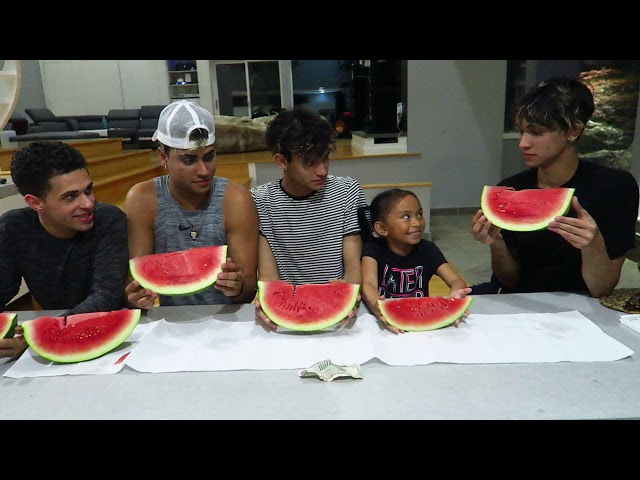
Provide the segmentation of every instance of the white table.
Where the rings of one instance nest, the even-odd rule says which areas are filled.
[[[364,379],[323,382],[313,378],[298,378],[298,370],[195,372],[149,374],[139,373],[127,367],[119,373],[111,375],[66,376],[17,379],[0,377],[0,419],[379,419],[597,419],[640,418],[640,335],[619,323],[619,312],[602,307],[597,300],[580,295],[559,293],[476,296],[473,306],[473,313],[505,313],[579,311],[590,319],[606,333],[636,352],[633,356],[614,362],[515,364],[435,364],[411,367],[392,367],[374,360],[362,365]],[[254,316],[253,305],[233,306],[161,307],[149,311],[149,319],[188,320],[213,314],[248,320]],[[20,312],[21,321],[41,315],[60,312]],[[10,365],[0,366],[1,375]]]

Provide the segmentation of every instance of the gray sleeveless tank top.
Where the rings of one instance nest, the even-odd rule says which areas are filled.
[[[222,245],[227,245],[227,240],[222,217],[222,205],[224,193],[228,183],[228,179],[221,177],[213,177],[211,197],[208,205],[205,210],[187,211],[181,209],[170,193],[168,187],[168,175],[154,177],[154,182],[157,199],[157,212],[154,226],[155,242],[155,253],[163,253],[184,250],[196,247]],[[229,304],[231,300],[212,286],[193,295],[173,296],[160,295],[160,306],[168,306],[216,304]],[[196,238],[192,240],[191,231],[191,226],[195,227],[197,234]]]

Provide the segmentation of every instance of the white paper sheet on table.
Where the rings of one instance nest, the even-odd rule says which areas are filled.
[[[375,357],[390,365],[422,365],[436,362],[459,363],[513,363],[614,361],[633,355],[633,351],[606,334],[589,319],[576,311],[556,313],[483,315],[473,314],[457,328],[452,327],[426,332],[412,332],[399,335],[380,329],[373,315],[360,315],[353,327],[333,331],[308,334],[286,331],[269,332],[253,322],[222,322],[211,316],[194,323],[178,323],[162,321],[126,359],[126,364],[136,370],[143,372],[294,369],[307,367],[321,360],[329,359],[338,364],[361,364]]]
[[[640,333],[640,315],[636,314],[627,314],[625,315],[621,315],[619,321],[624,325],[630,328],[639,333]]]
[[[416,365],[436,362],[445,363],[527,363],[614,361],[634,354],[632,350],[606,334],[593,322],[577,311],[554,313],[486,314],[472,314],[457,328],[446,328],[434,331],[397,335],[378,335],[373,338],[376,357],[390,365]]]
[[[320,356],[331,359],[334,363],[343,364],[363,363],[372,357],[371,345],[368,332],[363,328],[364,322],[357,321],[352,328],[305,333],[284,330],[275,332],[266,330],[254,322],[232,322],[220,321],[211,316],[194,323],[178,323],[161,321],[157,328],[146,338],[126,360],[128,366],[142,372],[154,372],[237,370],[266,370],[304,368],[317,362]]]
[[[57,363],[45,359],[29,348],[16,360],[15,364],[4,373],[4,377],[18,378],[52,376],[69,375],[104,374],[113,374],[119,372],[126,363],[126,356],[140,344],[140,340],[157,326],[159,321],[148,323],[138,324],[127,340],[114,350],[102,356],[89,361],[74,363]]]

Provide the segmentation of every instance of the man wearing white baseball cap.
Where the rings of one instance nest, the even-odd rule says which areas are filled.
[[[129,254],[131,258],[149,254],[170,252],[211,245],[228,245],[228,257],[215,284],[202,292],[184,296],[159,296],[160,305],[180,305],[238,303],[249,303],[255,298],[256,289],[258,230],[258,218],[251,194],[246,188],[225,178],[215,176],[216,167],[215,130],[214,119],[210,112],[194,102],[180,100],[170,104],[162,110],[153,140],[159,142],[158,151],[161,165],[167,170],[167,174],[134,185],[127,194],[124,207],[128,220]],[[133,280],[127,285],[125,292],[130,305],[135,308],[149,308],[155,304],[158,294],[149,289],[141,288],[137,281]]]

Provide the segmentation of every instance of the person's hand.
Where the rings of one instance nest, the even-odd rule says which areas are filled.
[[[473,290],[468,287],[466,288],[451,291],[449,295],[444,298],[458,299],[466,297]],[[470,314],[469,310],[466,310],[463,316],[455,321],[453,325],[457,328],[462,321]]]
[[[378,307],[376,316],[378,320],[382,323],[385,328],[396,334],[402,334],[406,332],[388,323],[386,319],[382,313]],[[384,301],[386,301],[386,297],[382,294],[379,298],[379,300]]]
[[[548,230],[557,233],[576,248],[581,249],[591,245],[598,236],[602,236],[595,221],[585,209],[580,204],[575,194],[572,199],[572,206],[576,213],[576,218],[563,216],[556,217],[554,221],[550,222],[548,226]]]
[[[14,357],[20,355],[27,349],[28,345],[25,339],[22,335],[22,327],[18,325],[14,329],[16,337],[10,338],[0,339],[0,358]]]
[[[467,296],[470,292],[471,293],[472,289],[468,287],[465,288],[451,291],[447,297],[445,298],[458,299],[463,298]]]
[[[149,289],[142,288],[136,279],[134,280],[126,286],[125,290],[128,302],[136,308],[145,309],[153,308],[158,297],[157,293]]]
[[[256,321],[263,323],[267,327],[272,330],[276,330],[278,325],[268,319],[264,312],[261,308],[259,300],[256,297],[255,304],[255,315]]]
[[[502,238],[501,232],[501,228],[494,226],[483,214],[482,210],[478,210],[472,219],[471,224],[471,233],[474,239],[489,246],[493,244],[497,238]]]
[[[361,294],[358,294],[355,304],[354,308],[350,311],[346,317],[337,324],[336,323],[336,328],[340,328],[345,326],[350,320],[356,316],[359,307],[362,299]],[[348,283],[343,279],[331,279],[328,283]]]
[[[243,286],[243,272],[240,266],[236,265],[231,258],[227,258],[226,263],[221,264],[222,272],[218,273],[217,279],[214,285],[215,288],[223,292],[224,296],[233,297],[238,296],[242,292]]]

